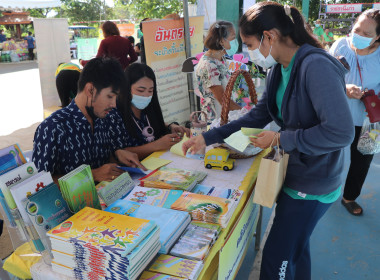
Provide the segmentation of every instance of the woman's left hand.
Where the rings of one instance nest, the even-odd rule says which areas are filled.
[[[276,132],[272,131],[264,131],[256,135],[256,137],[250,137],[251,144],[256,147],[258,147],[262,149],[265,149],[271,146],[272,145],[273,146],[277,145],[277,139],[274,138],[277,137],[278,137],[278,144],[280,144],[280,134]],[[273,145],[272,143],[273,141]]]
[[[185,127],[174,124],[171,124],[170,127],[171,133],[175,133],[182,138],[184,135],[185,133],[189,138],[190,136],[190,129],[186,128]]]

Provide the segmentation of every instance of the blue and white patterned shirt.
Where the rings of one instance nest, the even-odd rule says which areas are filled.
[[[90,124],[73,100],[68,106],[55,112],[40,124],[35,133],[34,140],[33,155],[32,159],[39,171],[49,171],[53,174],[66,174],[82,164],[88,164],[93,168],[97,168],[109,162],[110,155],[118,149],[124,148],[129,141],[123,122],[118,112],[114,109],[103,119],[98,118],[94,122],[93,132]]]

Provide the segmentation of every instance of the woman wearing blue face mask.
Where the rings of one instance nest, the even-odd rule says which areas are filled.
[[[247,46],[251,56],[255,63],[268,68],[272,67],[268,75],[266,89],[258,103],[250,112],[241,118],[219,128],[213,129],[184,143],[183,149],[195,151],[217,142],[221,142],[230,135],[244,127],[262,128],[274,120],[281,128],[279,132],[265,131],[251,139],[252,144],[263,149],[270,147],[271,143],[278,142],[290,156],[283,188],[278,197],[273,224],[263,250],[260,279],[284,279],[311,280],[310,237],[317,223],[331,205],[341,194],[343,163],[343,148],[350,144],[354,135],[352,120],[346,99],[344,76],[346,70],[339,61],[327,53],[308,28],[301,14],[295,7],[283,6],[274,2],[259,2],[250,8],[240,20],[240,33],[242,40]]]
[[[125,72],[126,82],[125,88],[121,90],[117,103],[117,107],[121,115],[124,122],[128,137],[127,142],[128,150],[138,154],[140,160],[156,151],[166,150],[180,141],[185,133],[189,136],[189,129],[183,127],[174,122],[168,125],[164,121],[157,94],[156,78],[152,69],[145,64],[135,63],[127,68]]]
[[[371,9],[362,13],[357,19],[353,27],[350,37],[346,38],[342,38],[334,43],[329,52],[334,56],[344,56],[351,69],[345,76],[347,98],[355,126],[355,138],[350,147],[351,153],[351,161],[349,171],[346,179],[343,196],[342,203],[351,214],[356,215],[363,215],[363,208],[355,201],[359,196],[374,155],[362,155],[357,149],[358,140],[363,122],[366,116],[365,107],[361,100],[362,92],[365,88],[372,89],[378,94],[380,91],[380,9]]]
[[[219,21],[211,25],[204,43],[206,48],[209,48],[202,57],[197,65],[195,73],[199,91],[201,92],[201,110],[207,114],[208,121],[210,122],[216,118],[220,117],[221,111],[221,106],[224,92],[228,82],[229,78],[228,70],[224,60],[224,55],[232,56],[238,51],[238,44],[234,27],[232,23],[227,21]],[[242,108],[239,105],[231,101],[229,110],[237,110]],[[233,93],[232,100],[234,101],[237,96]]]

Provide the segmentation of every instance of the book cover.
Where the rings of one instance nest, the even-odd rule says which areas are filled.
[[[12,187],[36,174],[38,171],[33,162],[28,162],[0,176],[0,187],[4,195],[6,201],[10,209],[14,209],[17,207],[10,190]]]
[[[160,240],[162,247],[160,251],[162,253],[167,253],[167,248],[165,248],[165,244],[171,239],[187,219],[187,224],[190,223],[190,215],[186,212],[163,208],[160,207],[142,204],[136,202],[124,200],[118,200],[109,206],[105,211],[111,212],[123,215],[144,219],[148,219],[155,222],[159,226],[160,230]]]
[[[5,154],[7,155],[0,156],[0,175],[4,174],[8,172],[17,167],[18,167],[18,165],[15,158],[12,154]]]
[[[185,278],[172,276],[164,274],[147,271],[144,271],[139,280],[182,280],[187,278]]]
[[[151,266],[147,269],[152,272],[160,273],[174,276],[178,277],[192,280],[197,278],[201,270],[203,265],[201,261],[197,261],[185,259],[173,256],[167,255],[160,255]]]
[[[162,167],[161,169],[154,171],[148,175],[140,179],[141,185],[147,187],[151,187],[167,189],[175,189],[182,190],[191,191],[195,185],[203,180],[208,174],[204,172],[186,170],[174,168]]]
[[[130,252],[156,227],[155,223],[148,220],[130,217],[103,211],[88,207],[86,207],[47,233],[48,236],[54,237],[65,241],[76,242],[84,241],[90,245],[97,247],[101,246],[117,254],[124,256]]]
[[[17,165],[20,166],[25,163],[26,163],[26,160],[18,144],[16,144],[0,149],[0,157],[5,155],[8,154],[12,154],[15,158]]]
[[[27,213],[25,209],[23,201],[28,197],[26,196],[36,193],[40,189],[54,182],[49,172],[42,171],[37,173],[21,182],[11,187],[10,191],[17,207],[25,224],[30,225],[32,224]]]
[[[90,166],[83,164],[69,173],[62,177],[58,179],[59,184],[64,198],[68,204],[71,211],[75,213],[87,206],[92,208],[101,209],[100,203],[95,186]]]
[[[136,186],[133,189],[130,194],[126,196],[123,200],[128,200],[144,204],[146,204],[166,208],[170,208],[173,203],[183,194],[183,190],[171,190],[152,188]]]
[[[107,205],[111,205],[112,203],[128,194],[133,188],[135,185],[135,183],[127,172],[126,172],[124,173],[123,173],[114,180],[113,181],[103,185],[99,184],[96,186],[98,186],[97,191],[100,197],[104,202]]]

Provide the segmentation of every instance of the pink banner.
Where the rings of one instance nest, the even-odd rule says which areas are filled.
[[[329,4],[331,5],[326,5],[326,13],[361,13],[362,11],[362,4]]]

